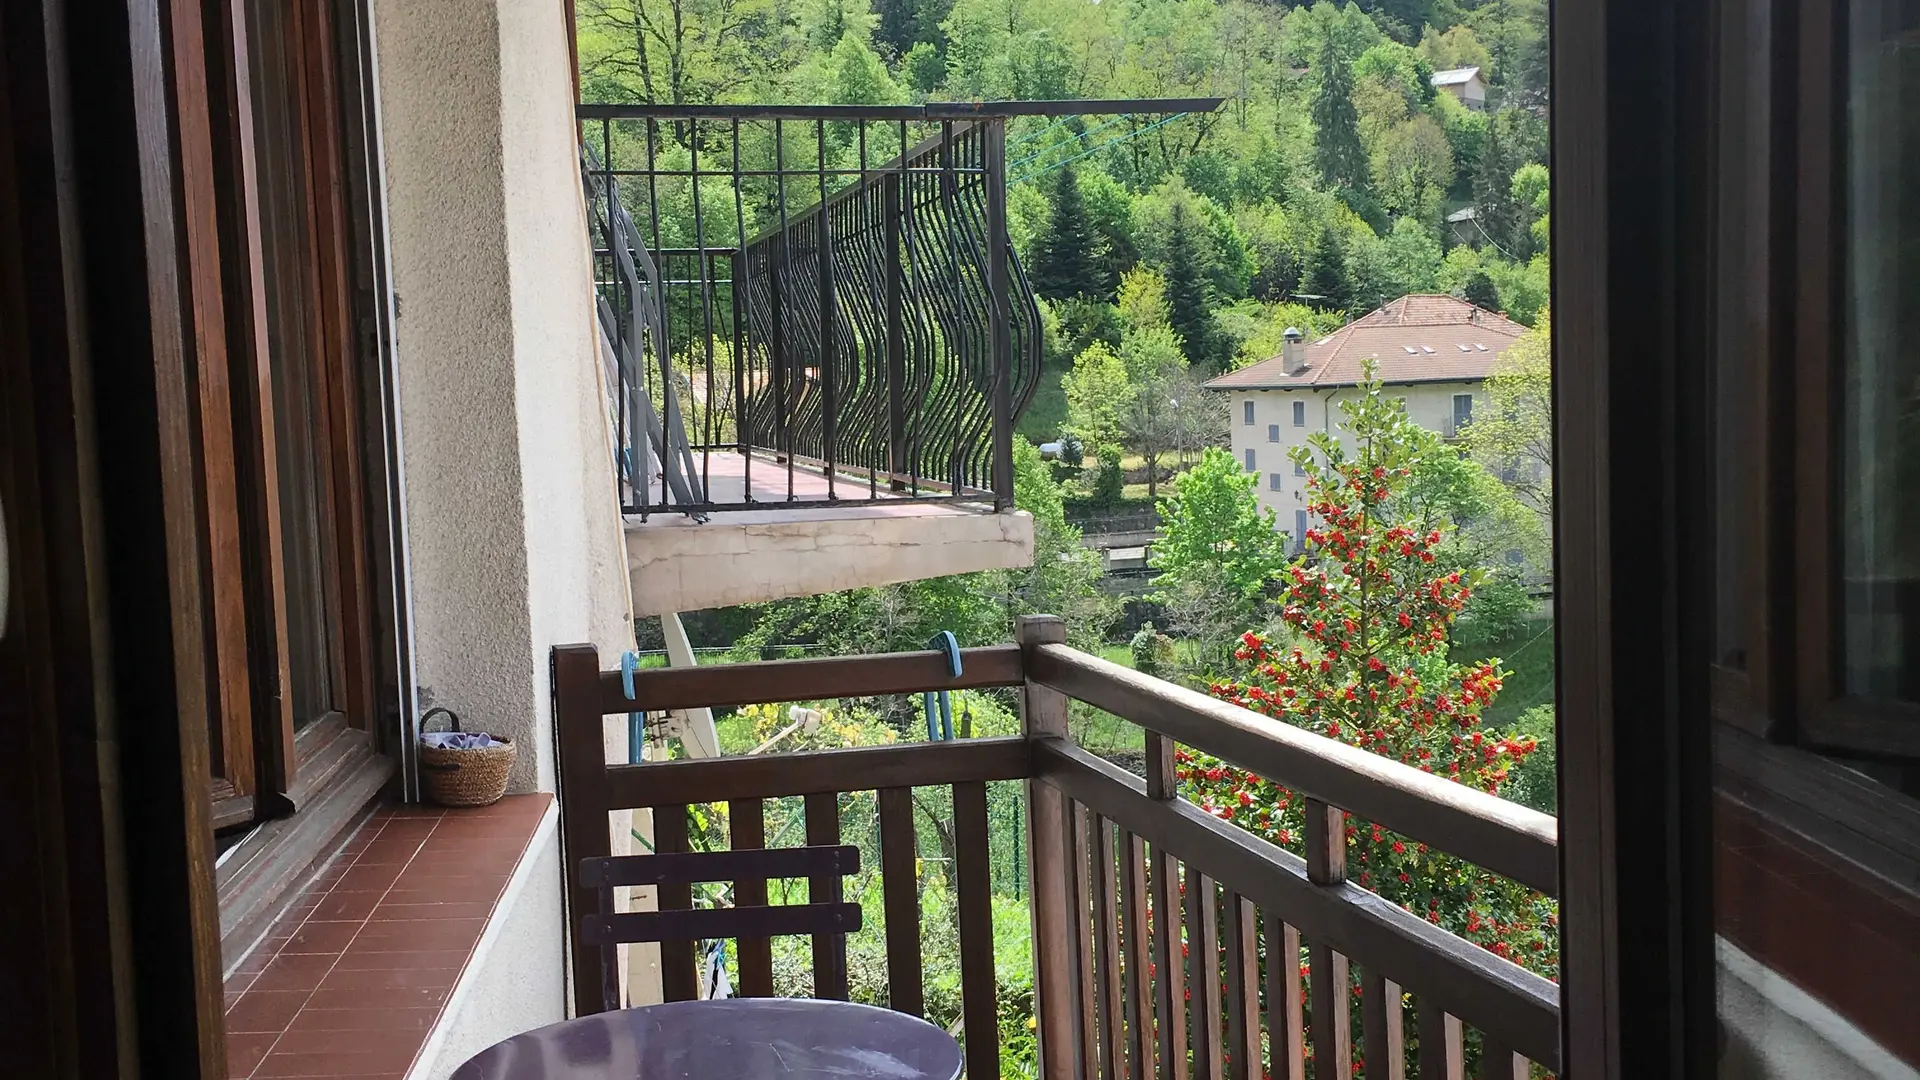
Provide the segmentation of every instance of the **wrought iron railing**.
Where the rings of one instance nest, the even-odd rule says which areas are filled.
[[[975,114],[964,107],[676,107],[582,105],[578,110],[610,393],[620,447],[623,510],[635,514],[828,505],[864,500],[955,500],[1012,505],[1012,426],[1038,385],[1040,356],[1039,311],[1006,236],[1004,116]]]

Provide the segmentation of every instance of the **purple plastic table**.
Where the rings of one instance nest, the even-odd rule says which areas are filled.
[[[921,1019],[872,1006],[826,1001],[751,998],[680,1002],[603,1013],[547,1026],[510,1038],[476,1055],[452,1075],[457,1080],[826,1080],[956,1080],[962,1069],[962,1055],[953,1037]]]

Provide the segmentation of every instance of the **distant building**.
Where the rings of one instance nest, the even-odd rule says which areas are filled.
[[[1475,66],[1436,72],[1431,78],[1431,83],[1435,88],[1451,94],[1472,110],[1480,111],[1485,109],[1487,85],[1479,67]]]
[[[1275,510],[1278,528],[1292,536],[1297,547],[1306,527],[1305,477],[1287,455],[1313,431],[1336,432],[1341,419],[1338,402],[1354,398],[1366,359],[1377,360],[1377,376],[1402,399],[1411,420],[1451,440],[1485,403],[1483,383],[1498,359],[1527,328],[1506,318],[1451,296],[1418,294],[1401,297],[1313,342],[1291,327],[1280,355],[1208,381],[1206,388],[1230,395],[1230,443],[1235,457],[1260,477],[1257,489],[1261,503]]]
[[[1456,242],[1478,248],[1482,240],[1477,223],[1477,214],[1474,207],[1467,206],[1446,216],[1446,220]]]

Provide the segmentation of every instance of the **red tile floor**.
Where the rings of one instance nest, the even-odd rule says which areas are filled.
[[[552,797],[539,794],[509,797],[490,807],[454,810],[420,807],[385,807],[375,810],[226,981],[226,1019],[230,1078],[325,1077],[334,1080],[399,1080],[406,1075],[446,1002]]]

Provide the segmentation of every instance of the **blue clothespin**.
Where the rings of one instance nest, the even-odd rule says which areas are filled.
[[[641,764],[645,738],[644,713],[636,711],[628,713],[629,729],[629,764]],[[622,688],[627,700],[634,701],[636,697],[634,678],[638,657],[636,652],[629,650],[622,653],[620,665]]]
[[[952,740],[954,736],[950,695],[948,691],[943,690],[936,692],[923,693],[923,707],[926,717],[929,741]],[[961,676],[963,667],[957,639],[951,631],[941,631],[930,640],[928,648],[946,653],[950,677],[957,679]],[[939,720],[936,728],[936,706]]]

